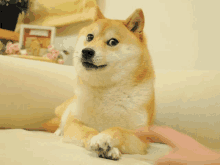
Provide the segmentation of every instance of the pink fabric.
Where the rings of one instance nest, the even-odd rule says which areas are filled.
[[[48,47],[49,53],[47,55],[48,58],[54,60],[56,60],[59,54],[60,54],[59,50],[56,50],[53,45],[49,45]]]
[[[58,62],[59,64],[63,64],[64,62],[64,60],[58,60]]]
[[[19,45],[18,43],[13,44],[12,42],[8,42],[6,46],[6,53],[9,54],[15,54],[19,55],[20,54],[20,50]]]

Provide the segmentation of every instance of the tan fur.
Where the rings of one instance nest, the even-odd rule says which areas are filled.
[[[42,124],[42,128],[43,127],[45,131],[53,133],[56,131],[59,126],[60,122],[60,118],[59,117],[55,117],[45,123]]]
[[[146,107],[145,107],[148,112],[148,125],[146,126],[149,126],[153,124],[154,122],[156,113],[155,108],[155,95],[153,92],[153,95],[150,100],[149,99],[146,105]]]
[[[81,30],[79,37],[79,41],[81,36],[85,36],[89,33],[93,32],[96,37],[92,42],[82,44],[97,51],[97,57],[100,53],[102,57],[95,62],[100,65],[110,58],[107,55],[113,52],[127,51],[132,46],[131,53],[136,50],[138,61],[133,61],[134,57],[132,53],[129,57],[118,57],[123,59],[120,60],[121,68],[127,68],[126,72],[121,75],[114,77],[114,75],[118,75],[118,70],[113,67],[107,73],[100,71],[87,73],[80,68],[77,62],[75,66],[79,77],[76,93],[77,97],[75,96],[71,98],[56,108],[55,112],[57,116],[61,118],[65,123],[64,129],[59,128],[56,132],[58,135],[63,133],[64,137],[63,142],[71,142],[84,147],[89,150],[97,152],[99,156],[112,159],[120,159],[121,153],[128,154],[145,154],[149,143],[144,143],[134,135],[134,130],[141,126],[148,126],[153,123],[155,114],[154,87],[153,88],[154,72],[144,36],[143,32],[144,20],[143,12],[139,9],[134,12],[127,20],[124,21],[105,19],[98,8],[96,21],[88,27]],[[113,28],[115,37],[120,39],[122,46],[117,46],[109,48],[103,40],[105,40],[106,31],[111,32]],[[98,51],[107,53],[106,57]],[[131,46],[123,48],[123,44]],[[113,110],[110,103],[115,104]],[[76,50],[81,48],[77,44]],[[132,107],[125,107],[130,103]],[[107,113],[102,112],[102,107]],[[116,60],[117,62],[117,57],[112,56]],[[108,126],[113,124],[113,128]],[[124,29],[126,25],[128,30]],[[78,110],[80,105],[81,111]],[[124,94],[120,90],[124,90]],[[132,103],[133,99],[136,103]],[[128,100],[131,96],[131,101]],[[113,75],[111,78],[109,75]]]
[[[82,146],[88,149],[89,148],[87,142],[90,139],[94,136],[98,134],[98,131],[85,125],[80,121],[77,119],[73,117],[75,116],[69,115],[65,126],[64,129],[64,137],[63,141],[66,142],[71,142],[72,140],[81,140],[82,142]],[[74,139],[73,138],[74,136]]]
[[[135,136],[133,131],[131,130],[126,129],[118,127],[112,127],[114,128],[110,128],[102,132],[103,133],[110,135],[113,139],[118,139],[119,141],[119,143],[115,147],[119,148],[120,151],[124,154],[146,154],[146,148],[148,147],[147,143],[143,143]]]
[[[77,98],[77,97],[75,94],[74,96],[67,100],[55,109],[55,114],[60,118],[61,118],[64,112],[68,106],[73,100]]]

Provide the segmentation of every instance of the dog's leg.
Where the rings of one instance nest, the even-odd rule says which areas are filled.
[[[56,108],[55,113],[60,119],[61,117],[61,122],[58,129],[56,130],[54,134],[59,136],[62,135],[63,135],[63,137],[62,141],[65,142],[75,143],[77,145],[83,146],[87,148],[87,141],[93,136],[98,134],[98,131],[92,128],[86,126],[72,115],[71,112],[75,107],[77,97],[75,96],[66,101]]]
[[[63,103],[55,109],[55,113],[60,119],[61,117],[61,121],[60,124],[58,128],[54,133],[54,134],[58,136],[62,136],[63,134],[65,124],[70,113],[72,106],[71,108],[71,103],[75,102],[73,101],[78,97],[74,96],[72,97]]]
[[[95,151],[98,155],[99,157],[116,160],[120,158],[121,154],[121,153],[126,154],[146,154],[146,150],[148,145],[147,143],[143,143],[139,138],[135,136],[133,131],[118,127],[114,127],[109,129],[108,129],[91,138],[89,142],[89,146],[91,150]]]
[[[54,133],[55,135],[59,136],[63,136],[64,134],[64,127],[66,123],[68,117],[71,111],[71,108],[67,108],[65,112],[63,113],[59,127]]]
[[[84,148],[89,149],[88,144],[88,140],[92,139],[91,138],[99,133],[98,131],[92,128],[88,127],[82,123],[82,122],[75,118],[74,117],[73,115],[69,115],[65,126],[64,127],[64,135],[62,141],[65,142],[69,143],[73,143],[79,146],[86,147]]]

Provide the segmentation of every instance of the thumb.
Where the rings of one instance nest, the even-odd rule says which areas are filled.
[[[156,139],[155,143],[156,142],[162,142],[166,144],[167,144],[173,148],[174,148],[178,146],[182,143],[182,138],[180,138],[184,135],[178,132],[173,129],[166,126],[151,126],[149,127],[144,127],[140,128],[135,131],[135,135],[139,137],[143,142],[144,140],[144,138]]]

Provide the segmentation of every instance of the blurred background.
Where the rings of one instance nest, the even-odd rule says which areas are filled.
[[[134,1],[128,0],[64,0],[62,1],[54,0],[30,0],[31,9],[32,17],[29,14],[29,22],[20,20],[24,19],[20,16],[18,20],[18,25],[22,23],[27,23],[35,25],[43,25],[35,20],[42,17],[46,12],[57,13],[57,15],[62,15],[66,11],[70,12],[74,11],[78,12],[79,7],[75,5],[90,3],[90,7],[97,3],[105,17],[112,19],[125,19],[137,8],[142,8],[145,15],[145,26],[144,30],[147,37],[149,50],[152,57],[155,69],[172,69],[179,70],[186,69],[191,70],[195,69],[200,70],[220,70],[219,59],[220,61],[220,18],[219,20],[220,12],[219,8],[220,4],[220,0],[136,0]],[[54,25],[56,28],[56,38],[54,44],[56,48],[60,50],[64,49],[69,51],[72,55],[76,41],[77,36],[81,28],[90,24],[92,19],[71,20],[67,23],[62,23],[63,18],[56,20],[54,16],[54,21],[59,23],[49,23],[44,20],[44,25]],[[70,54],[64,64],[68,65],[72,65],[72,57]],[[15,31],[19,32],[19,25]],[[81,15],[81,19],[85,16]]]
[[[145,31],[148,42],[148,47],[152,57],[155,69],[174,69],[179,70],[186,69],[191,70],[195,69],[202,70],[220,70],[220,16],[220,12],[219,8],[220,4],[220,0],[152,0],[137,0],[133,1],[123,0],[96,0],[103,14],[108,18],[117,19],[125,19],[137,8],[142,8],[145,15]],[[72,37],[65,40],[63,44],[71,46],[70,43],[75,43],[75,38],[77,35],[79,29],[87,23],[79,23],[81,24],[69,26],[72,32]],[[57,37],[56,43],[60,43],[58,39],[63,39],[63,37]],[[69,42],[69,40],[73,40],[73,42]]]

